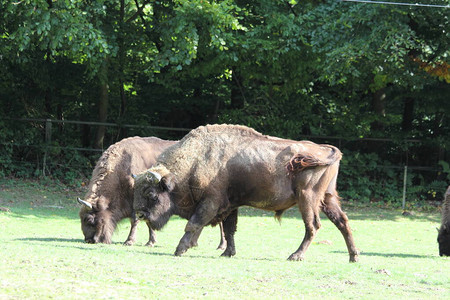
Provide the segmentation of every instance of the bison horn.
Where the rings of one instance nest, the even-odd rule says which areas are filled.
[[[88,202],[83,200],[78,197],[77,200],[79,203],[86,206],[90,209],[92,209],[92,204]]]
[[[160,182],[162,177],[159,173],[151,171],[149,171],[147,175],[147,180],[152,181],[156,183],[159,183]]]

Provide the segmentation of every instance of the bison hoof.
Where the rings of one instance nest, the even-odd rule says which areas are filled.
[[[157,243],[154,241],[149,241],[144,245],[150,247],[155,247],[153,246]]]
[[[235,251],[231,250],[226,250],[220,255],[223,257],[231,257],[235,255],[236,253]]]
[[[357,255],[350,255],[349,263],[350,262],[358,262],[359,260],[359,256]]]
[[[174,254],[176,256],[180,256],[186,252],[187,250],[188,249],[183,249],[177,248]]]
[[[288,259],[288,260],[295,261],[302,261],[304,260],[304,256],[299,254],[297,254],[293,253],[295,254],[291,254]]]
[[[124,242],[124,245],[127,246],[131,246],[135,243],[134,242],[133,240],[128,240]]]

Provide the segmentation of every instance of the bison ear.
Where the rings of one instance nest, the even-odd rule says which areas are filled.
[[[168,174],[161,178],[160,185],[161,186],[163,190],[170,192],[175,188],[176,181],[175,180],[175,176],[172,174]]]

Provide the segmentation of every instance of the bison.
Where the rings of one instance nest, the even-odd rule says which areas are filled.
[[[440,228],[438,231],[438,236],[437,240],[439,244],[439,256],[450,256],[450,185],[446,191],[442,211],[442,220]]]
[[[189,133],[177,144],[170,147],[160,155],[154,167],[139,174],[135,180],[134,208],[138,217],[147,220],[155,230],[160,230],[174,214],[188,220],[184,234],[176,248],[175,255],[180,256],[191,247],[192,241],[207,224],[215,225],[222,220],[227,246],[222,256],[230,257],[236,254],[234,238],[237,226],[238,210],[239,206],[248,206],[275,212],[275,217],[280,219],[284,211],[297,204],[305,225],[305,235],[298,249],[289,256],[288,260],[303,260],[306,251],[321,226],[319,214],[320,210],[339,228],[346,242],[351,262],[358,261],[358,255],[346,214],[342,211],[336,189],[336,183],[340,161],[342,154],[338,148],[328,145],[320,145],[307,141],[295,141],[263,135],[248,127],[236,125],[209,125],[199,127]]]
[[[134,180],[130,174],[140,172],[147,169],[154,164],[158,155],[168,147],[178,142],[175,141],[168,141],[153,137],[130,137],[122,140],[110,146],[102,155],[98,161],[92,175],[84,201],[78,198],[78,202],[82,204],[79,214],[81,221],[82,231],[85,237],[85,241],[89,243],[111,243],[111,238],[118,222],[125,218],[130,218],[131,224],[131,229],[125,244],[132,245],[135,241],[135,236],[137,225],[139,221],[135,216],[133,209],[133,192]],[[147,223],[149,230],[149,240],[146,245],[152,246],[156,241],[155,234],[149,223]]]
[[[130,218],[131,224],[130,232],[124,245],[132,245],[135,241],[136,228],[139,221],[134,212],[132,203],[134,182],[133,174],[146,170],[155,163],[157,156],[168,147],[177,143],[177,141],[169,141],[160,139],[156,137],[130,137],[122,140],[109,147],[102,155],[98,161],[92,175],[84,200],[77,199],[82,205],[79,214],[81,221],[82,231],[85,237],[85,241],[89,243],[111,243],[111,237],[118,223],[125,218]],[[156,242],[156,236],[150,224],[146,222],[149,229],[149,239],[146,245],[153,246]],[[225,249],[226,243],[221,224],[221,238],[218,249]],[[192,245],[196,245],[195,238]]]

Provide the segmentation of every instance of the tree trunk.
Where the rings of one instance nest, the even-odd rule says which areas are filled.
[[[86,148],[89,147],[90,143],[90,125],[84,124],[82,124],[81,127],[81,141],[82,147]],[[85,120],[82,116],[80,120],[85,121]]]
[[[123,35],[125,31],[124,29],[125,17],[125,1],[121,0],[120,3],[119,21],[120,27],[118,38],[118,42],[119,48],[118,52],[119,66],[118,76],[119,78],[119,91],[121,102],[119,114],[119,120],[122,120],[126,112],[127,102],[124,89],[124,67],[126,56],[125,54],[124,37]],[[120,140],[126,136],[126,129],[119,127],[117,135],[116,140]],[[139,9],[139,7],[136,8]]]
[[[238,72],[237,73],[236,68],[232,68],[232,74],[231,95],[231,108],[234,109],[241,109],[244,107],[245,99],[243,88],[241,82],[242,82]]]
[[[100,95],[98,105],[98,121],[101,123],[105,123],[107,119],[108,101],[108,89],[109,89],[107,77],[107,61],[105,60],[99,72],[100,90]],[[103,149],[103,145],[106,129],[106,125],[99,125],[97,129],[96,140],[95,138],[94,147],[98,149]]]
[[[374,93],[372,99],[372,109],[376,117],[376,120],[371,124],[371,128],[374,130],[383,130],[384,128],[384,123],[382,120],[383,117],[385,117],[385,100],[386,96],[384,88],[381,88]]]
[[[402,124],[402,131],[407,132],[411,131],[412,129],[412,124],[414,116],[414,98],[408,97],[407,96],[404,100],[404,106]]]

